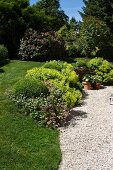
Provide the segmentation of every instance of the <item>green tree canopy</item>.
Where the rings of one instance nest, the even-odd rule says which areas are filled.
[[[75,18],[73,16],[70,20],[69,24],[71,29],[77,30],[76,29],[78,28],[78,24]]]
[[[41,0],[38,2],[34,5],[33,4],[33,8],[34,8],[36,12],[40,12],[44,15],[46,16],[47,21],[48,21],[46,26],[48,29],[48,26],[50,31],[50,29],[55,31],[56,30],[57,30],[64,25],[67,24],[68,20],[68,16],[64,13],[64,11],[60,9],[60,5],[59,0]]]
[[[81,26],[80,35],[80,37],[79,37],[77,45],[79,50],[81,51],[81,53],[87,56],[94,56],[102,50],[108,46],[110,46],[112,37],[110,33],[110,31],[109,26],[108,28],[105,22],[98,19],[92,16],[87,16],[89,17],[85,17],[84,21]]]
[[[90,16],[94,16],[99,19],[105,22],[106,22],[107,25],[111,30],[113,33],[113,0],[83,0],[85,5],[83,8],[83,13],[80,12],[80,13],[83,18],[90,15]]]
[[[0,37],[2,38],[2,42],[7,46],[9,55],[10,58],[14,58],[17,57],[19,45],[20,45],[20,39],[22,36],[26,28],[28,20],[29,20],[29,15],[31,11],[30,12],[29,1],[27,0],[0,0]]]
[[[58,35],[58,37],[62,38],[64,40],[67,53],[68,56],[72,57],[76,55],[77,51],[76,46],[78,35],[78,27],[77,23],[75,19],[74,19],[70,20],[70,21],[69,25],[65,25],[61,27],[57,33]]]

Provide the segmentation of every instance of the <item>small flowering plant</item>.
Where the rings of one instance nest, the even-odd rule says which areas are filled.
[[[90,82],[91,84],[92,80],[92,75],[88,74],[87,74],[83,77],[83,81],[88,82]]]

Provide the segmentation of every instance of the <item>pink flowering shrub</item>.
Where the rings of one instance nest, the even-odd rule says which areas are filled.
[[[62,39],[57,37],[56,33],[54,32],[50,32],[40,33],[37,31],[30,29],[28,29],[25,34],[21,41],[20,46],[19,55],[22,60],[31,60],[42,61],[56,59],[62,58],[64,56],[65,50],[64,43]]]

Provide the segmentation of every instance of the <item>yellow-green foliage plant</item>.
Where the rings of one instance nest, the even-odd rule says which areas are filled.
[[[35,68],[31,70],[28,70],[27,73],[26,77],[31,77],[37,79],[37,80],[48,81],[54,86],[61,90],[62,96],[62,98],[68,107],[72,107],[77,104],[78,104],[82,96],[80,90],[78,90],[77,88],[81,89],[80,88],[78,75],[76,74],[72,65],[65,62],[66,63],[62,63],[61,61],[61,67],[59,61],[51,61],[49,62],[48,62],[43,66],[40,68]],[[56,69],[53,69],[54,68]]]
[[[108,61],[103,59],[104,58],[99,58],[98,57],[91,59],[88,63],[88,67],[95,70],[96,75],[100,76],[102,80],[102,83],[106,85],[108,84],[109,85],[111,84],[112,86],[113,78],[113,73],[112,68],[113,70],[113,65],[109,62]]]
[[[112,69],[109,73],[104,75],[104,83],[108,85],[113,85],[113,71]]]
[[[34,78],[38,80],[46,80],[57,79],[61,81],[63,79],[63,75],[58,71],[53,69],[46,68],[40,67],[42,68],[35,68],[27,71],[27,73],[26,77],[30,77]]]

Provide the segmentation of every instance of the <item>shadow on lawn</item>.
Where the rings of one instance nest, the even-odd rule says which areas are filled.
[[[5,71],[2,69],[0,69],[0,73],[4,73]]]

